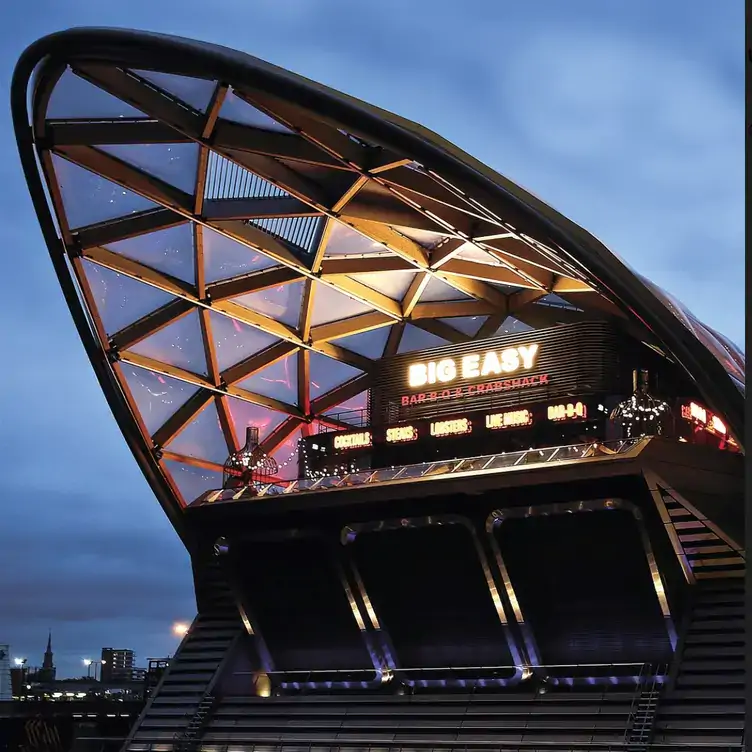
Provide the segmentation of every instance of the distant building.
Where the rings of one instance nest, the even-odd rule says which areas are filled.
[[[11,679],[10,660],[10,648],[8,644],[0,644],[0,701],[12,699]]]
[[[45,683],[54,682],[56,677],[56,669],[54,665],[54,660],[51,643],[51,631],[48,635],[48,643],[44,654],[42,666],[36,674],[35,679],[41,683]]]
[[[110,647],[102,648],[101,655],[101,665],[100,680],[102,683],[119,682],[128,682],[134,680],[134,674],[140,671],[134,667],[135,657],[134,651],[127,649],[115,649]]]

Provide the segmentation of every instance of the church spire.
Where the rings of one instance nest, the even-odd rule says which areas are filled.
[[[39,673],[40,679],[43,681],[54,681],[56,672],[55,669],[51,641],[51,629],[48,634],[48,638],[47,647],[44,655],[42,667]]]

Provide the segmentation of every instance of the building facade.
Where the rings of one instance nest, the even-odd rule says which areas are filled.
[[[619,259],[592,235],[520,187],[423,127],[241,53],[194,41],[125,30],[77,29],[44,38],[25,51],[13,76],[12,107],[21,160],[54,268],[99,381],[132,452],[192,558],[198,615],[124,746],[128,752],[146,752],[165,741],[252,750],[267,743],[364,749],[395,745],[449,749],[494,745],[571,749],[585,742],[645,749],[648,743],[740,745],[744,721],[744,353]]]

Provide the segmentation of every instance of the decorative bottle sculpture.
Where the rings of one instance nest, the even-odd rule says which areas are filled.
[[[252,490],[257,485],[271,482],[278,472],[278,463],[261,449],[259,441],[259,428],[249,425],[246,429],[246,443],[241,449],[230,455],[224,465],[224,472],[223,485],[224,489],[247,487]]]
[[[624,432],[624,438],[629,438],[645,436],[657,436],[662,434],[664,421],[669,413],[669,405],[664,401],[655,398],[648,393],[649,379],[648,370],[633,370],[633,395],[617,405],[610,414],[610,419],[621,425]]]

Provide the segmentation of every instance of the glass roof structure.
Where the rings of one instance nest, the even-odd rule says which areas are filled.
[[[77,29],[42,39],[23,54],[14,78],[13,114],[22,162],[57,272],[100,379],[133,450],[162,499],[179,507],[221,484],[221,464],[242,442],[247,424],[259,426],[264,449],[279,462],[281,479],[297,476],[297,440],[320,426],[347,427],[340,413],[364,406],[373,363],[380,358],[443,344],[597,318],[615,319],[683,365],[705,390],[709,404],[739,430],[733,416],[744,377],[744,355],[731,342],[701,324],[674,299],[632,272],[589,234],[528,193],[420,126],[237,52],[191,41],[131,31]]]

